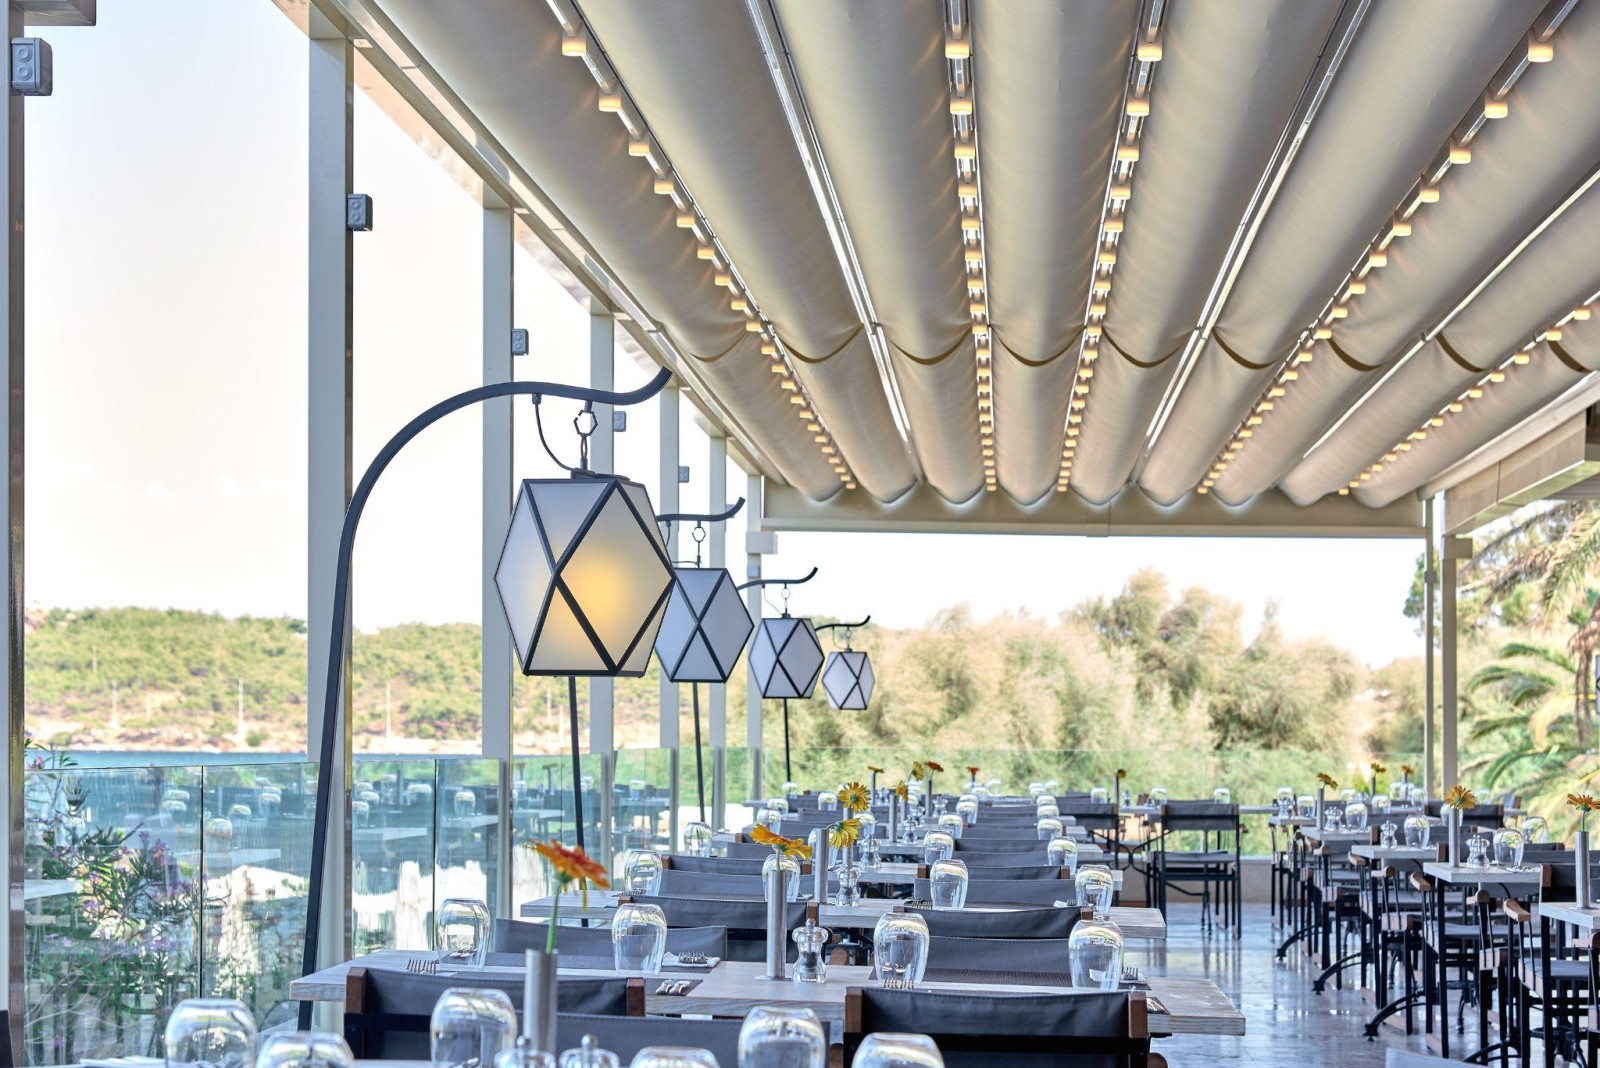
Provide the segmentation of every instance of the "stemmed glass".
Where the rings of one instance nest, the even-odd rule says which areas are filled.
[[[165,1059],[168,1067],[189,1066],[196,1068],[252,1068],[257,1057],[258,1035],[253,1018],[242,1003],[234,999],[200,998],[181,1001],[172,1011],[164,1032]]]

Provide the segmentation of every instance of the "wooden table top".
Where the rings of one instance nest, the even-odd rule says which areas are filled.
[[[710,970],[687,996],[657,995],[647,980],[646,1011],[653,1014],[706,1014],[720,1016],[744,1016],[756,1006],[775,1003],[809,1007],[823,1020],[842,1022],[846,989],[875,985],[867,966],[829,965],[826,983],[773,982],[760,978],[766,967],[760,962],[727,961]],[[1216,984],[1206,979],[1150,976],[1148,1024],[1154,1035],[1189,1034],[1244,1035],[1245,1017]],[[352,965],[402,970],[407,959],[435,956],[431,953],[384,950],[316,972],[293,982],[289,993],[292,999],[343,1003],[346,974]],[[924,983],[925,989],[996,993],[1070,993],[1072,988],[1065,983],[1058,987],[940,983]],[[621,974],[607,970],[562,968],[560,973],[577,977],[606,977]],[[521,975],[520,968],[484,968],[485,974]]]
[[[1538,889],[1542,883],[1542,866],[1536,864],[1526,865],[1524,869],[1515,871],[1495,865],[1479,866],[1451,865],[1444,860],[1424,863],[1423,872],[1427,877],[1452,885],[1493,885],[1522,889]]]
[[[1541,902],[1538,907],[1538,912],[1542,916],[1591,931],[1600,929],[1600,908],[1593,907],[1581,908],[1574,903]]]
[[[903,902],[868,898],[854,906],[824,905],[819,911],[819,922],[823,927],[871,931],[882,916],[900,906]],[[1159,908],[1112,906],[1111,918],[1122,930],[1125,938],[1164,941],[1168,930]],[[561,895],[560,916],[563,921],[580,919],[609,923],[616,906],[617,892],[590,890],[588,909],[582,908],[580,895],[573,893]],[[549,916],[554,897],[545,897],[522,904],[519,915],[527,919],[543,919]],[[1017,911],[1003,906],[970,906],[964,911]]]

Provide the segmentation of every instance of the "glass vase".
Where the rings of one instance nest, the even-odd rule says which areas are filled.
[[[969,880],[968,871],[964,862],[957,859],[940,859],[929,866],[929,881],[931,902],[934,907],[959,909],[965,906]]]
[[[1069,938],[1069,951],[1072,986],[1079,988],[1117,990],[1122,976],[1124,953],[1124,939],[1119,927],[1108,919],[1096,918],[1092,920],[1081,921],[1075,925]]]

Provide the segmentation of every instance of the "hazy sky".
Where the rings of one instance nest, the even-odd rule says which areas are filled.
[[[268,0],[101,0],[97,28],[44,31],[55,51],[55,96],[28,101],[27,600],[37,605],[139,604],[262,614],[305,613],[305,40]],[[1420,639],[1400,611],[1420,545],[1396,542],[1263,541],[783,534],[769,575],[821,568],[819,579],[795,593],[795,609],[916,626],[941,607],[967,601],[981,617],[1014,608],[1050,615],[1086,597],[1114,592],[1139,567],[1163,569],[1176,589],[1200,584],[1244,603],[1250,628],[1273,599],[1289,633],[1327,636],[1373,664],[1416,653]],[[476,384],[479,373],[480,213],[473,202],[358,94],[356,187],[375,196],[376,230],[356,236],[357,469],[405,419],[442,396]],[[428,432],[391,468],[368,510],[356,556],[355,621],[364,629],[410,620],[475,620],[480,617],[479,418],[467,412]],[[516,320],[534,331],[534,354],[519,361],[518,376],[582,380],[587,368],[587,316],[519,251]],[[656,490],[656,413],[636,408],[618,446],[619,466]],[[684,418],[683,447],[694,476],[682,506],[706,506],[706,439]],[[551,473],[531,436],[530,408],[518,407],[518,475]],[[552,439],[569,443],[571,409],[547,404]],[[618,386],[641,383],[646,375],[623,360]],[[182,62],[151,64],[156,54],[182,55]]]

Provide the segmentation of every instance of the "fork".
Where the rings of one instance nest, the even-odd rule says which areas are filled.
[[[438,974],[438,963],[437,959],[411,958],[406,961],[406,972],[418,974]]]

